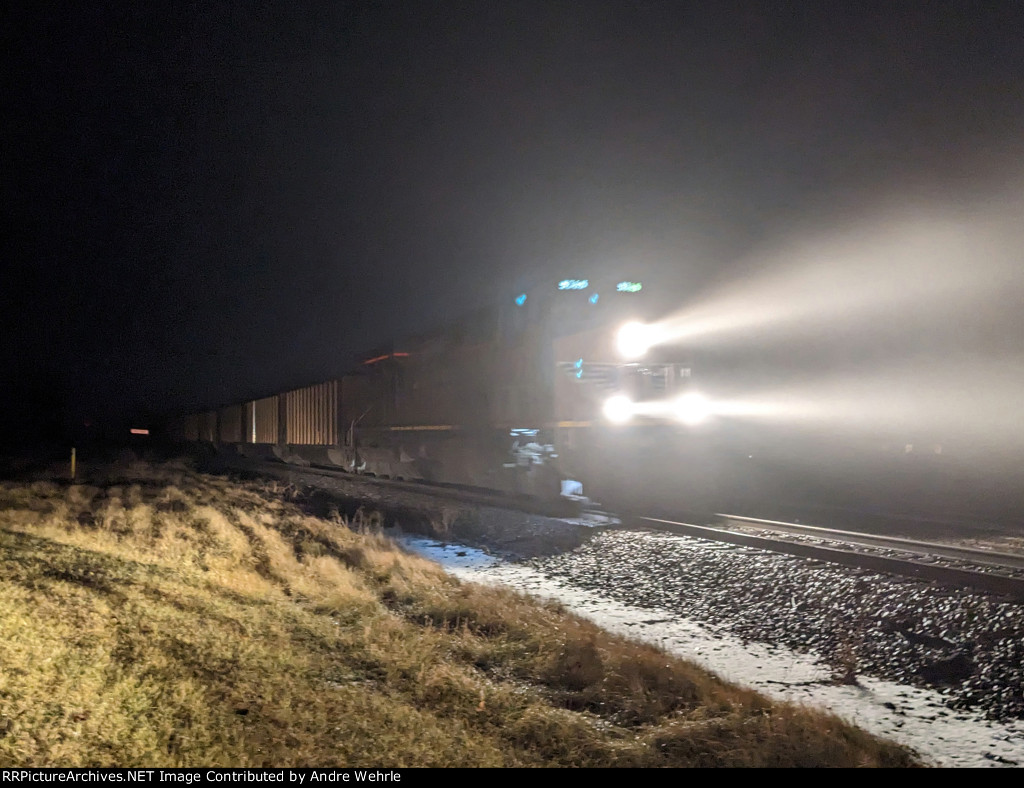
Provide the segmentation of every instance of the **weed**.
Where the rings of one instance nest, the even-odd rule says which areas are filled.
[[[129,457],[88,484],[69,486],[45,482],[0,487],[0,766],[306,766],[475,766],[912,765],[913,756],[823,713],[770,702],[755,693],[727,685],[690,663],[605,632],[555,606],[503,589],[459,582],[425,559],[405,554],[380,534],[380,513],[359,510],[349,528],[339,528],[340,515],[313,518],[297,507],[297,489],[272,482],[236,482],[197,474],[186,465],[150,466]]]

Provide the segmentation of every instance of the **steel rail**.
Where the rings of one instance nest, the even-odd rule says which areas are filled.
[[[650,517],[637,517],[634,522],[654,523],[658,529],[689,536],[762,549],[767,551],[814,559],[836,564],[930,581],[946,586],[958,588],[967,587],[1009,597],[1024,603],[1024,579],[989,573],[936,565],[905,559],[782,540],[731,531],[719,527],[698,525]]]
[[[1024,554],[1015,554],[961,547],[953,545],[835,529],[831,528],[727,514],[715,514],[727,523],[745,526],[762,527],[767,530],[841,541],[847,543],[897,550],[925,555],[940,556],[979,564],[1005,568],[1024,569]]]
[[[470,488],[437,483],[391,479],[365,474],[359,474],[312,463],[306,466],[271,461],[257,460],[250,463],[277,475],[284,473],[303,473],[323,476],[353,483],[363,483],[382,488],[388,488],[435,498],[455,500],[474,505],[518,510],[550,517],[571,517],[580,515],[580,507],[570,500],[551,501],[544,499],[508,493],[492,492],[478,488]],[[245,466],[236,465],[241,469]]]

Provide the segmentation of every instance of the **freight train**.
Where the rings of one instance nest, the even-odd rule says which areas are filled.
[[[172,433],[179,441],[212,443],[220,451],[302,465],[314,464],[377,477],[480,488],[550,501],[622,498],[649,488],[658,478],[678,493],[683,474],[693,490],[701,488],[700,469],[709,465],[695,456],[703,400],[692,388],[691,368],[685,358],[669,351],[647,353],[642,361],[624,359],[616,345],[644,315],[647,296],[642,282],[563,279],[511,297],[506,304],[480,309],[437,330],[409,338],[380,351],[366,354],[354,369],[333,380],[181,417],[174,422]]]
[[[736,365],[669,344],[651,343],[644,321],[665,311],[640,282],[563,279],[508,298],[505,304],[477,310],[434,331],[412,337],[362,357],[358,365],[336,379],[178,418],[171,431],[179,441],[208,443],[220,451],[300,465],[320,465],[377,477],[483,489],[561,504],[594,501],[622,510],[699,517],[730,509],[771,518],[797,517],[787,504],[835,506],[929,517],[1020,521],[1024,505],[1024,461],[1008,461],[943,435],[852,434],[828,423],[819,431],[802,431],[790,422],[769,423],[723,415],[727,400],[705,399],[700,382],[717,390],[722,380],[739,381],[745,372]]]

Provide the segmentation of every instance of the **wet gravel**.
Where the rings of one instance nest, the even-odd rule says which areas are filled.
[[[950,708],[980,710],[993,720],[1024,719],[1024,605],[989,595],[745,548],[715,544],[674,534],[606,530],[571,552],[527,560],[531,567],[557,580],[601,593],[628,604],[668,609],[719,631],[726,631],[748,640],[779,644],[817,655],[832,668],[837,680],[854,681],[861,674],[942,690]]]

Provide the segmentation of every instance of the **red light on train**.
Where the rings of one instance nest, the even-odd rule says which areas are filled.
[[[149,435],[149,429],[130,428],[130,433],[134,435]]]
[[[406,352],[395,352],[395,353],[378,356],[365,361],[362,363],[365,365],[373,364],[390,358],[404,358],[409,356],[410,354]]]

